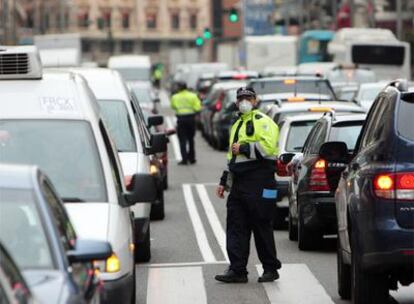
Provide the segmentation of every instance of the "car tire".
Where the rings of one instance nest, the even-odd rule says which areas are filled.
[[[351,269],[350,265],[344,263],[340,245],[340,241],[338,237],[337,244],[337,266],[338,288],[338,293],[342,299],[346,299],[347,300],[351,299]]]
[[[303,251],[311,250],[316,249],[319,247],[322,240],[322,235],[317,231],[312,230],[305,228],[302,212],[300,207],[300,203],[299,205],[298,216],[298,248]]]
[[[168,173],[166,173],[162,181],[162,188],[165,190],[167,190],[169,186],[168,181]]]
[[[143,242],[135,246],[135,261],[136,263],[141,262],[149,262],[151,258],[151,250],[150,231],[150,227],[149,225],[147,233]]]
[[[356,251],[355,243],[353,243],[352,250],[352,263],[351,267],[352,289],[352,304],[365,304],[369,303],[382,304],[387,304],[389,300],[389,292],[387,276],[385,274],[371,273],[363,269],[360,261],[360,257]]]
[[[163,220],[165,217],[164,196],[164,192],[162,189],[159,194],[159,196],[156,203],[153,203],[151,207],[150,219],[153,220]]]
[[[297,241],[298,239],[298,226],[293,223],[293,219],[289,211],[288,222],[288,230],[289,240],[293,241]]]

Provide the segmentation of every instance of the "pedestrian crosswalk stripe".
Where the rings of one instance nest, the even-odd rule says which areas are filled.
[[[195,204],[194,199],[190,185],[186,184],[182,185],[186,205],[189,215],[191,221],[195,232],[197,242],[202,256],[205,262],[215,262],[216,259],[213,253],[209,244],[205,230]]]
[[[214,234],[217,241],[227,262],[229,260],[227,255],[226,246],[226,236],[222,226],[211,201],[209,197],[205,186],[201,184],[196,184],[196,188],[200,197],[202,205],[207,216],[209,222]]]
[[[147,290],[147,304],[207,304],[207,299],[203,275],[201,267],[173,268],[151,268],[149,271]]]
[[[323,287],[305,264],[284,264],[279,271],[280,277],[277,281],[270,283],[263,283],[266,293],[271,304],[332,304],[334,303]],[[255,265],[260,276],[262,274],[263,270],[260,265]]]
[[[178,138],[176,134],[173,135],[169,137],[173,146],[173,149],[176,161],[181,161],[182,159],[182,157],[179,146]],[[166,117],[166,123],[168,128],[170,129],[174,129],[175,127],[173,121],[171,117]]]

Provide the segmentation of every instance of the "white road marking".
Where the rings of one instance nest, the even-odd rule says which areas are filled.
[[[263,283],[267,295],[271,304],[334,304],[334,303],[325,290],[306,265],[307,264],[284,264],[279,271],[280,277],[277,281],[270,283]],[[256,266],[259,275],[261,275],[263,270],[260,264]]]
[[[226,245],[226,235],[221,224],[206,190],[205,186],[199,183],[196,187],[202,204],[207,217],[216,239],[221,249],[226,261],[229,261],[227,254]]]
[[[198,266],[211,265],[215,265],[228,264],[228,261],[223,261],[207,262],[201,261],[199,262],[192,262],[172,263],[156,263],[138,264],[137,267],[148,268],[155,268],[174,267],[185,267]]]
[[[149,274],[147,290],[147,304],[207,304],[207,299],[203,275],[201,267],[191,267],[187,268],[156,268],[150,269]]]
[[[177,161],[181,161],[182,159],[182,158],[179,145],[178,138],[176,134],[175,134],[171,136],[170,137],[172,143],[175,156],[175,158]],[[166,123],[168,128],[175,128],[175,126],[173,122],[171,117],[166,117]]]
[[[193,227],[196,237],[197,242],[202,256],[205,262],[216,262],[216,259],[213,253],[209,244],[205,230],[195,204],[194,199],[190,185],[184,183],[183,190],[185,201]]]

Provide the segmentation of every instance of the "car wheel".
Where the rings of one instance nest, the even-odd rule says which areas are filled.
[[[299,205],[298,216],[298,248],[303,251],[305,251],[315,249],[319,247],[322,240],[322,235],[317,231],[311,230],[305,227],[302,212],[300,207],[300,203]]]
[[[165,191],[161,190],[158,198],[156,203],[153,203],[151,207],[150,219],[153,220],[162,220],[165,218],[164,201],[164,192]]]
[[[151,251],[150,232],[150,227],[149,225],[147,233],[143,242],[135,246],[135,262],[146,262],[150,261],[151,257]]]
[[[276,230],[282,230],[286,228],[286,222],[284,212],[277,208],[275,208],[273,222],[273,228]]]
[[[387,276],[385,274],[371,273],[363,269],[361,261],[357,251],[355,246],[352,246],[352,262],[351,273],[352,281],[352,304],[365,304],[367,303],[384,304],[388,303],[389,299],[389,293]]]
[[[338,236],[337,247],[337,266],[338,288],[338,293],[342,299],[346,299],[347,300],[351,299],[351,269],[350,265],[345,264],[343,260],[343,256],[341,250],[339,237]]]
[[[293,219],[289,211],[288,222],[288,228],[289,240],[293,241],[297,241],[298,239],[298,226],[293,223]]]

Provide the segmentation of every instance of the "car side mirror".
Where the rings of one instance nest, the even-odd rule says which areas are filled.
[[[157,133],[151,134],[150,145],[150,147],[146,149],[146,154],[149,155],[160,153],[167,151],[167,147],[168,139],[165,133],[161,132]]]
[[[152,175],[148,174],[137,173],[132,176],[131,185],[130,189],[124,196],[126,200],[129,205],[134,205],[135,203],[146,202],[152,202],[156,200],[157,194],[155,179]]]
[[[349,161],[349,155],[347,146],[345,142],[340,142],[336,141],[334,142],[327,142],[322,145],[319,152],[319,156],[329,162],[339,162],[348,163]]]
[[[147,124],[149,128],[154,126],[158,126],[163,124],[164,122],[164,117],[161,115],[152,115],[148,117]]]
[[[295,155],[295,153],[284,153],[279,156],[279,160],[282,164],[287,165],[292,159]]]
[[[67,256],[69,263],[80,263],[91,262],[97,260],[105,260],[112,255],[112,247],[108,242],[104,241],[93,240],[89,240],[77,239],[75,249],[67,252]]]

